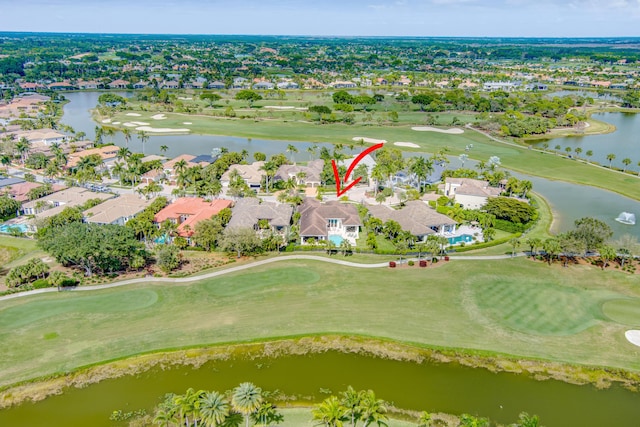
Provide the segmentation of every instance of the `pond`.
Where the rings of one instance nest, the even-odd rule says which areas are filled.
[[[207,362],[198,369],[183,367],[162,370],[156,368],[139,375],[108,380],[79,389],[72,389],[34,404],[30,403],[0,411],[0,425],[7,426],[51,427],[112,426],[108,418],[113,410],[120,409],[126,412],[144,408],[149,412],[167,392],[182,393],[188,388],[224,391],[233,388],[241,382],[250,381],[267,390],[278,390],[288,396],[298,396],[298,401],[317,402],[327,397],[327,391],[336,395],[350,385],[357,389],[372,389],[381,398],[400,408],[457,414],[468,413],[484,416],[505,424],[515,421],[521,411],[539,415],[544,426],[561,427],[575,425],[583,427],[613,425],[618,427],[637,426],[640,415],[639,395],[618,387],[600,391],[591,386],[578,386],[556,381],[536,381],[525,376],[506,373],[492,373],[486,370],[469,368],[454,364],[411,363],[336,352],[328,352],[304,356],[285,356],[273,359],[246,359],[239,357],[224,361]]]

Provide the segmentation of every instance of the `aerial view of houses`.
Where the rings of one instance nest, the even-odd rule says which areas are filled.
[[[105,35],[97,20],[89,33],[0,32],[0,337],[0,425],[202,426],[572,426],[637,426],[640,329],[640,231],[635,220],[640,211],[640,50],[634,37],[499,37],[424,37],[424,22],[416,33],[407,30],[426,7],[447,17],[481,16],[490,23],[497,16],[523,19],[497,7],[473,2],[399,2],[365,7],[355,16],[351,5],[341,5],[341,19],[351,18],[352,37],[298,35],[293,23],[305,21],[310,32],[334,5],[287,7],[248,2],[245,9],[226,1],[177,7],[174,17],[189,17],[189,34],[163,34],[181,27],[148,27],[166,5],[141,1],[115,21],[110,10],[95,14],[127,30]],[[218,18],[221,32],[239,16],[277,22],[294,35],[198,35],[200,15]],[[60,14],[79,20],[64,31],[78,31],[86,5],[60,6]],[[624,1],[605,12],[618,16],[621,27],[636,15]],[[385,27],[404,21],[406,37],[387,36]],[[541,9],[524,3],[512,7],[535,20]],[[21,25],[43,25],[41,10],[34,9]],[[582,10],[584,18],[597,8],[602,25],[605,10],[595,2]],[[565,5],[551,1],[569,22],[574,19]],[[26,11],[17,2],[8,12]]]

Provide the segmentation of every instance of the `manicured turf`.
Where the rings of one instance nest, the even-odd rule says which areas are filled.
[[[599,300],[595,295],[572,288],[559,287],[555,284],[550,284],[544,279],[533,279],[529,282],[515,287],[509,279],[495,277],[491,278],[476,277],[475,279],[483,285],[473,287],[475,298],[480,307],[484,309],[485,314],[495,321],[515,330],[531,334],[550,335],[565,335],[574,334],[596,324],[597,320],[600,316]]]
[[[2,301],[0,308],[0,386],[103,361],[161,349],[306,334],[333,333],[359,334],[383,337],[419,344],[493,351],[525,357],[536,357],[569,362],[610,366],[640,370],[640,361],[623,334],[628,327],[609,320],[597,308],[606,301],[640,296],[640,291],[630,285],[638,278],[626,274],[586,267],[564,268],[524,259],[494,261],[453,261],[435,268],[357,269],[312,261],[287,261],[188,285],[148,284],[90,292],[63,292]]]
[[[602,306],[602,310],[605,316],[616,322],[638,328],[640,325],[640,299],[635,298],[633,299],[619,299],[606,301]]]

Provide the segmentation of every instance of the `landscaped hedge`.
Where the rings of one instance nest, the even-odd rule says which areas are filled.
[[[524,224],[519,223],[515,223],[508,221],[500,219],[495,220],[494,228],[500,230],[511,233],[521,233],[525,231],[530,225],[530,223]]]
[[[505,243],[509,241],[514,238],[519,238],[521,235],[521,233],[516,233],[516,234],[497,239],[487,242],[478,243],[461,247],[459,246],[455,248],[455,252],[458,253],[495,246]]]

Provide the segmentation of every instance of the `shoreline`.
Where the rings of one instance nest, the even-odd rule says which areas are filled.
[[[38,402],[50,396],[61,394],[70,387],[81,388],[106,380],[144,373],[154,368],[169,369],[173,367],[190,366],[197,369],[207,362],[215,360],[227,360],[234,357],[258,358],[262,357],[275,358],[283,356],[299,356],[333,351],[411,363],[455,363],[466,367],[486,369],[494,373],[502,372],[528,376],[538,381],[555,380],[577,385],[592,385],[599,389],[606,389],[615,384],[637,393],[640,386],[640,374],[619,369],[582,365],[574,365],[545,360],[519,358],[505,354],[475,351],[458,348],[443,348],[432,346],[422,346],[379,337],[333,334],[318,334],[242,342],[169,349],[139,354],[81,367],[72,371],[32,379],[0,388],[0,410],[28,402]]]

